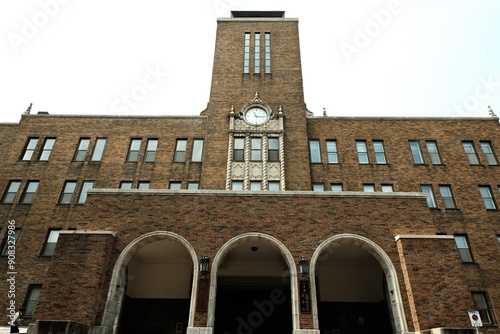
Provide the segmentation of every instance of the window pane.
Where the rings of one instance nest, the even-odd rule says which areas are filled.
[[[145,162],[153,162],[155,161],[156,151],[157,151],[158,139],[148,139],[144,159]]]
[[[138,189],[150,189],[150,182],[148,181],[142,181],[138,182]]]
[[[487,161],[488,165],[496,165],[498,164],[495,156],[492,149],[490,142],[481,142],[481,147]]]
[[[47,138],[45,141],[39,160],[42,161],[48,161],[49,158],[55,142],[55,138]]]
[[[366,192],[374,192],[375,190],[375,188],[373,184],[364,184],[363,187],[363,191]]]
[[[422,164],[424,163],[423,158],[420,147],[419,143],[416,141],[410,141],[410,147],[414,163],[417,164]]]
[[[233,161],[243,161],[244,159],[244,143],[245,139],[243,138],[234,138],[233,157]]]
[[[472,295],[473,300],[476,310],[478,310],[483,324],[492,324],[492,318],[490,312],[489,306],[487,302],[486,295],[484,292],[473,292]]]
[[[8,255],[9,248],[9,244],[8,240],[13,241],[15,246],[17,245],[17,241],[21,230],[17,228],[13,230],[14,232],[14,234],[8,235],[7,233],[4,240],[3,247],[1,255]],[[14,238],[14,240],[11,239]],[[11,246],[13,245],[11,244],[10,244]],[[10,235],[10,240],[9,238]]]
[[[192,161],[198,162],[202,160],[203,145],[204,141],[203,139],[195,139],[193,142],[193,148],[191,160]]]
[[[190,190],[195,190],[199,189],[199,182],[188,182],[187,189]]]
[[[22,160],[26,161],[31,160],[32,157],[35,149],[38,142],[38,138],[30,138],[23,154]]]
[[[241,181],[232,181],[232,190],[243,190],[243,182]]]
[[[386,162],[385,153],[383,143],[382,141],[373,141],[373,145],[375,154],[376,163],[379,164],[385,164]]]
[[[271,191],[279,191],[280,189],[280,182],[278,181],[269,181],[268,184],[268,189]]]
[[[47,238],[43,253],[42,255],[47,256],[52,256],[54,252],[57,242],[59,235],[59,230],[50,230]]]
[[[339,192],[343,191],[343,187],[342,184],[332,184],[331,186],[331,190],[335,192]]]
[[[382,192],[393,192],[393,186],[391,185],[384,185],[380,186],[382,187]]]
[[[250,190],[254,191],[258,191],[262,190],[262,185],[261,181],[251,181],[250,184]]]
[[[427,195],[427,199],[428,207],[430,208],[434,208],[437,206],[436,203],[432,188],[432,186],[428,185],[422,185],[421,188],[422,192],[423,192]]]
[[[70,204],[71,202],[72,196],[75,190],[76,186],[76,181],[67,181],[64,186],[59,203],[62,204]]]
[[[452,193],[451,188],[450,186],[439,186],[440,191],[444,204],[445,208],[455,208],[455,205]]]
[[[79,204],[81,204],[85,203],[88,189],[89,189],[93,188],[94,184],[94,182],[92,181],[84,181],[82,185],[82,187],[78,201]]]
[[[328,163],[338,163],[337,145],[336,141],[330,140],[326,142],[328,158]]]
[[[187,144],[187,140],[183,139],[178,139],[177,141],[175,154],[174,159],[175,162],[184,162],[185,160],[185,153]]]
[[[41,285],[30,285],[28,295],[26,300],[25,309],[26,307],[25,314],[27,316],[31,316],[34,314],[35,308],[39,298],[41,290]]]
[[[262,142],[261,138],[252,138],[251,141],[251,160],[254,161],[261,161],[262,159]]]
[[[368,164],[369,162],[367,151],[366,142],[364,141],[356,141],[356,146],[358,157],[358,162],[361,164]]]
[[[37,188],[39,184],[39,181],[28,181],[23,198],[21,199],[21,203],[26,204],[31,204],[33,201],[34,196],[36,192]]]
[[[271,69],[270,50],[270,33],[265,33],[265,73],[267,74],[271,73]]]
[[[319,141],[317,140],[311,140],[309,141],[310,153],[310,162],[313,163],[320,163],[321,161],[320,150]]]
[[[120,184],[120,189],[132,189],[132,182],[130,181],[122,181]]]
[[[169,188],[169,189],[174,190],[180,190],[181,188],[181,182],[175,181],[171,182],[170,181]]]
[[[138,161],[138,157],[141,143],[141,139],[132,139],[131,142],[127,159],[127,161],[131,161],[132,162]]]
[[[469,163],[475,165],[479,164],[479,161],[475,152],[474,147],[472,142],[463,142],[463,144],[464,150],[467,156]]]
[[[103,153],[106,142],[106,138],[98,138],[96,141],[93,153],[91,159],[91,161],[100,161],[102,158]]]
[[[457,235],[453,238],[455,238],[456,245],[460,255],[462,262],[473,262],[472,255],[471,255],[466,236],[461,236]]]
[[[3,197],[2,203],[12,204],[13,203],[21,184],[21,181],[10,181],[10,182],[6,191]]]
[[[81,138],[77,150],[75,153],[74,161],[84,161],[88,147],[89,147],[90,139],[86,138]]]
[[[427,148],[431,161],[432,164],[441,164],[441,160],[439,154],[436,142],[431,141],[427,141],[426,144]]]
[[[492,195],[491,190],[489,186],[480,186],[479,189],[480,189],[480,193],[483,199],[486,209],[496,209],[496,205]]]
[[[317,183],[313,184],[313,191],[324,191],[324,185],[322,184]]]
[[[268,161],[279,161],[279,139],[277,138],[269,138],[268,141]]]
[[[250,49],[250,33],[245,33],[244,42],[244,64],[243,73],[249,73],[249,69]]]

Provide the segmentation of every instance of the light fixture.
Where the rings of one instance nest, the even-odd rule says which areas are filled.
[[[299,260],[299,270],[301,275],[305,276],[309,274],[309,263],[307,259],[303,257]]]
[[[204,275],[208,274],[209,270],[209,266],[210,260],[207,256],[202,256],[200,260],[199,268],[200,274]]]

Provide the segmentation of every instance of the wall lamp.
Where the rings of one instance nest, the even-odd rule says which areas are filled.
[[[209,269],[210,259],[206,256],[202,256],[200,260],[199,269],[200,274],[205,275],[209,273]]]
[[[299,260],[299,271],[302,276],[307,276],[309,273],[309,263],[307,259],[303,257]]]

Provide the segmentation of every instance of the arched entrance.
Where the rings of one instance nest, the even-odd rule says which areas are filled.
[[[106,333],[122,334],[151,332],[166,333],[186,333],[187,327],[192,326],[194,317],[193,305],[196,286],[193,282],[197,279],[197,268],[198,263],[195,252],[185,239],[173,233],[158,231],[141,236],[129,244],[121,253],[114,268],[102,323],[102,327],[107,327]]]
[[[214,328],[214,334],[226,334],[246,333],[250,334],[269,333],[284,333],[289,334],[298,326],[297,311],[297,297],[296,268],[292,257],[283,244],[273,237],[258,233],[248,233],[232,239],[224,245],[214,259],[212,272],[208,322],[208,326]]]
[[[315,252],[311,261],[311,298],[315,315],[315,328],[326,333],[336,333],[335,329],[344,334],[383,333],[401,333],[407,330],[399,288],[394,267],[389,257],[380,247],[368,239],[357,235],[344,234],[333,237],[322,243]]]

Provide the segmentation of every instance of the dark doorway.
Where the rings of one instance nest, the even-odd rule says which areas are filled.
[[[235,279],[225,278],[219,278],[219,283],[217,289],[216,309],[214,330],[216,334],[259,334],[263,333],[284,334],[288,334],[292,333],[292,324],[291,295],[290,286],[283,283],[275,282],[277,280],[268,280],[260,278],[239,278]]]

